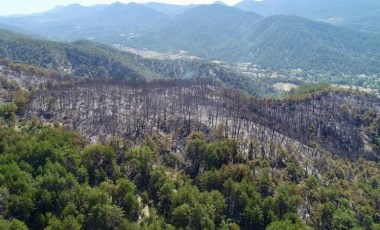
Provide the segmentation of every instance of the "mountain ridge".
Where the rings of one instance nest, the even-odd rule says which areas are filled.
[[[294,16],[272,16],[265,18],[255,13],[240,10],[236,8],[217,4],[192,6],[183,13],[173,16],[169,16],[149,8],[147,4],[127,4],[118,3],[110,5],[100,5],[88,8],[76,5],[70,7],[82,9],[83,8],[92,12],[86,19],[80,18],[65,19],[57,22],[44,24],[36,24],[32,20],[23,26],[29,26],[33,24],[37,29],[33,31],[51,39],[69,41],[86,39],[113,45],[118,44],[129,46],[139,49],[148,48],[155,51],[174,51],[185,50],[195,55],[211,60],[221,60],[231,62],[252,62],[267,68],[280,70],[289,69],[301,69],[309,71],[356,74],[373,74],[379,71],[378,58],[380,54],[378,35],[363,33],[321,22],[314,21]],[[18,23],[27,18],[17,18]],[[34,20],[43,17],[38,15]],[[64,12],[65,8],[58,10]]]
[[[116,3],[108,5],[98,5],[87,7],[77,4],[67,6],[54,11],[49,11],[45,14],[34,16],[0,18],[0,23],[7,24],[23,28],[26,27],[38,34],[53,39],[58,40],[71,41],[81,39],[95,38],[99,41],[105,41],[113,36],[119,37],[124,33],[136,33],[149,28],[163,21],[167,20],[169,16],[139,4],[133,3],[127,4]]]
[[[128,41],[127,44],[138,47],[144,47],[164,51],[176,49],[189,51],[204,58],[237,62],[252,62],[270,68],[284,69],[301,68],[306,70],[354,73],[373,73],[379,71],[378,65],[375,57],[380,54],[377,36],[363,33],[339,27],[294,16],[274,16],[263,18],[255,14],[242,13],[231,7],[210,5],[206,7],[198,6],[179,16],[172,22],[154,32],[144,34],[137,39]],[[212,13],[205,15],[203,10],[211,12],[216,9],[216,18],[222,17],[224,18],[215,20]],[[234,22],[225,27],[225,22],[233,18]],[[217,7],[224,10],[224,14],[217,11]],[[235,19],[234,14],[240,15]]]
[[[380,17],[378,16],[380,12],[380,5],[379,1],[369,0],[358,1],[354,0],[349,1],[343,0],[312,0],[308,1],[288,0],[268,0],[262,1],[244,0],[239,3],[235,4],[234,7],[247,11],[252,11],[266,16],[279,15],[291,15],[303,17],[314,20],[324,21],[333,24],[365,32],[380,33]]]
[[[0,30],[0,58],[5,59],[9,59],[17,63],[21,63],[40,67],[50,69],[78,77],[93,78],[111,78],[128,80],[133,81],[148,81],[156,79],[195,79],[201,77],[218,81],[223,84],[256,96],[263,96],[277,92],[268,82],[263,82],[258,79],[253,79],[218,65],[200,60],[160,60],[143,58],[135,54],[121,51],[106,45],[84,40],[69,43],[49,41],[38,39],[32,39],[26,36],[4,30]]]

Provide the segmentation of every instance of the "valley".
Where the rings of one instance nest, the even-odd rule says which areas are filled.
[[[137,49],[129,47],[119,44],[114,44],[113,47],[120,50],[138,55],[144,58],[155,59],[165,60],[170,59],[168,60],[189,59],[189,60],[196,59],[200,59],[199,57],[195,56],[188,55],[188,52],[184,50],[181,50],[177,52],[173,53],[161,53],[159,52],[146,49]]]
[[[257,230],[336,230],[347,229],[380,230],[380,47],[376,14],[380,4],[371,0],[361,2],[333,0],[329,1],[270,0],[258,1],[245,0],[233,6],[224,3],[179,5],[164,3],[117,3],[86,6],[78,4],[58,6],[51,10],[35,14],[0,17],[0,133],[0,229],[74,229],[172,230],[176,229]]]
[[[12,17],[0,18],[0,24],[12,26],[14,30],[29,34],[28,30],[33,30],[36,36],[65,42],[86,39],[110,45],[119,44],[136,49],[147,49],[157,52],[165,53],[169,52],[176,53],[181,50],[186,50],[190,56],[196,56],[208,60],[220,60],[228,62],[251,62],[264,67],[276,70],[301,69],[318,73],[332,72],[358,75],[363,74],[371,75],[378,72],[379,39],[377,33],[369,33],[295,16],[283,15],[272,15],[264,17],[254,12],[219,4],[203,5],[196,5],[178,14],[165,13],[157,11],[144,4],[128,4],[117,3],[109,5],[101,5],[90,7],[73,5],[50,11],[38,16]],[[114,23],[121,15],[128,15],[122,22]],[[133,34],[139,36],[127,36],[127,34]],[[173,9],[181,9],[173,5]],[[75,14],[67,13],[74,10]]]

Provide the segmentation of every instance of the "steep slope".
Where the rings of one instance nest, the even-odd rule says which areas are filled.
[[[62,78],[54,74],[47,76],[29,66],[21,66],[1,60],[0,65],[0,171],[0,226],[5,229],[137,229],[271,229],[351,229],[355,228],[378,229],[380,225],[379,213],[380,185],[380,99],[356,92],[337,90],[326,85],[314,85],[299,89],[283,100],[253,98],[223,87],[213,79],[139,82],[113,80],[78,80],[69,76]]]
[[[154,32],[144,34],[136,39],[131,39],[126,43],[134,46],[162,50],[187,50],[208,59],[220,59],[230,61],[248,61],[271,68],[299,68],[316,71],[326,71],[352,73],[374,73],[379,71],[380,42],[377,36],[357,32],[323,23],[292,16],[274,16],[260,19],[258,15],[240,11],[233,8],[219,5],[198,6],[181,15],[176,17],[173,21]]]
[[[248,77],[234,72],[218,65],[199,60],[166,60],[146,59],[134,54],[117,50],[107,46],[87,41],[80,41],[72,43],[65,43],[31,39],[28,37],[5,30],[0,30],[0,58],[4,58],[12,60],[17,63],[22,63],[58,71],[62,73],[69,74],[74,76],[96,78],[111,78],[135,80],[172,79],[192,79],[200,77],[216,80],[236,89],[243,91],[252,95],[259,96],[273,95],[276,91],[269,82],[263,82],[259,79],[252,79]]]
[[[273,16],[264,19],[248,29],[249,32],[241,35],[245,39],[238,41],[239,47],[243,47],[239,53],[243,54],[251,60],[265,66],[270,66],[276,68],[299,68],[317,71],[325,71],[355,73],[375,73],[379,71],[379,65],[378,58],[380,54],[380,43],[377,36],[373,36],[333,26],[328,24],[316,22],[293,16]]]
[[[25,36],[4,30],[0,30],[0,57],[10,59],[16,62],[28,64],[57,70],[77,76],[96,77],[94,78],[110,76],[117,78],[125,78],[144,79],[142,72],[146,70],[131,57],[116,50],[85,41],[73,43],[63,43],[31,39]]]
[[[168,19],[168,16],[145,6],[133,3],[129,4],[124,4],[117,2],[110,5],[96,5],[91,7],[87,7],[76,4],[50,11],[36,16],[14,17],[1,18],[0,23],[11,25],[32,30],[36,33],[51,39],[64,40],[74,40],[88,38],[94,39],[98,41],[108,41],[113,38],[117,39],[126,36],[130,33],[137,33],[152,27],[157,24]]]
[[[0,83],[5,89],[4,93],[0,91],[0,100],[7,101],[10,95],[14,95],[10,87],[16,83],[21,87],[34,92],[29,100],[18,100],[20,107],[19,114],[39,117],[49,122],[57,122],[79,131],[91,140],[104,139],[112,135],[122,136],[139,142],[153,132],[170,134],[174,132],[177,143],[183,143],[183,136],[193,131],[200,131],[213,135],[216,130],[226,136],[247,141],[256,139],[264,143],[260,148],[262,153],[270,156],[276,145],[292,146],[305,154],[310,154],[315,157],[314,153],[322,150],[317,146],[348,159],[355,159],[362,157],[373,160],[380,160],[378,139],[380,135],[380,100],[373,96],[334,89],[326,85],[318,85],[300,89],[287,98],[279,100],[254,98],[224,87],[217,80],[201,78],[184,80],[163,80],[146,82],[111,80],[79,80],[54,73],[47,73],[43,70],[31,71],[29,67],[18,70],[17,66],[12,65],[0,67]],[[24,93],[18,93],[21,98]]]
[[[380,133],[378,128],[380,124],[379,108],[380,102],[378,98],[366,95],[334,90],[327,87],[318,88],[316,92],[302,94],[283,100],[264,100],[248,97],[232,90],[224,89],[218,84],[209,80],[188,81],[178,80],[176,81],[156,81],[145,84],[132,84],[128,82],[114,81],[90,81],[65,87],[53,88],[49,91],[36,94],[32,97],[29,115],[41,117],[51,122],[61,122],[80,132],[89,138],[94,140],[98,138],[104,139],[112,135],[123,136],[133,140],[142,140],[152,132],[173,133],[181,141],[181,136],[192,131],[202,131],[206,133],[222,128],[222,133],[226,136],[243,140],[259,139],[260,141],[269,140],[282,145],[295,145],[308,153],[319,145],[324,149],[347,159],[355,159],[363,157],[373,160],[380,160],[379,150],[380,146],[377,140]],[[270,155],[274,147],[269,142],[262,146],[264,154]]]
[[[57,89],[58,98],[45,98],[50,109],[59,109],[71,104],[76,108],[90,106],[89,111],[75,110],[77,114],[83,114],[84,123],[92,119],[100,129],[111,119],[123,118],[134,122],[123,128],[115,126],[128,133],[145,129],[145,118],[162,112],[154,123],[162,124],[151,131],[151,135],[141,141],[133,137],[113,136],[102,142],[91,143],[76,132],[69,132],[57,122],[52,127],[37,119],[19,121],[15,115],[16,106],[12,104],[0,104],[0,171],[2,206],[0,224],[2,228],[23,230],[40,228],[53,229],[131,229],[135,230],[156,229],[255,229],[264,230],[295,229],[299,230],[326,229],[378,229],[380,225],[378,216],[380,192],[379,163],[365,160],[349,161],[325,151],[319,146],[308,148],[286,138],[277,139],[274,132],[259,132],[261,138],[243,139],[226,137],[223,125],[209,133],[200,131],[203,127],[195,127],[197,132],[189,133],[189,127],[193,127],[197,120],[183,123],[172,130],[158,131],[173,124],[171,118],[180,111],[171,111],[173,96],[180,96],[176,106],[186,110],[191,106],[201,108],[209,89],[201,86],[188,84],[164,85],[151,84],[138,87],[101,82],[82,85],[82,89]],[[110,103],[126,105],[122,111],[143,110],[129,116],[117,117],[114,112],[121,107],[113,108],[106,103],[99,106],[98,102],[106,102],[113,97]],[[165,106],[159,107],[154,103],[152,108],[146,105],[160,100],[169,106],[165,112]],[[230,124],[231,129],[238,128],[238,124]],[[78,117],[68,117],[66,123]],[[112,123],[108,129],[112,130],[116,123]],[[79,122],[76,129],[85,126]],[[64,113],[73,111],[73,107]],[[136,127],[135,131],[128,128]]]
[[[315,20],[320,20],[358,30],[363,31],[380,33],[380,2],[375,0],[364,0],[360,1],[354,0],[310,0],[306,1],[292,0],[267,0],[263,1],[245,0],[235,5],[235,7],[243,10],[256,12],[265,16],[278,15],[295,15]]]
[[[262,17],[254,13],[243,12],[233,8],[217,4],[203,5],[195,7],[180,15],[174,18],[168,23],[149,33],[143,35],[136,39],[132,39],[127,42],[141,47],[145,47],[162,50],[177,50],[182,49],[191,51],[202,56],[218,59],[221,53],[232,40],[231,39],[237,36],[237,32],[246,28],[251,24],[260,19]]]

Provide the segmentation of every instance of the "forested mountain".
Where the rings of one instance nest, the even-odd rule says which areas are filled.
[[[266,67],[277,68],[301,68],[306,70],[363,73],[373,73],[379,70],[378,57],[380,53],[380,41],[378,37],[337,27],[324,23],[312,21],[292,16],[275,16],[263,18],[255,14],[244,13],[230,7],[218,5],[208,5],[196,7],[179,16],[162,28],[150,33],[144,34],[136,39],[131,39],[126,43],[139,47],[147,47],[152,49],[169,50],[177,50],[182,49],[191,51],[197,55],[210,59],[219,59],[237,62],[249,61]]]
[[[262,17],[254,13],[245,13],[239,10],[229,7],[217,4],[212,5],[203,5],[195,7],[176,17],[172,21],[150,33],[144,34],[137,39],[131,39],[129,43],[136,44],[140,47],[147,47],[152,49],[169,50],[180,50],[178,49],[188,50],[198,55],[217,59],[227,57],[226,53],[234,52],[226,46],[231,43],[241,30],[245,30],[248,26]],[[233,53],[229,54],[234,57]]]
[[[17,62],[38,66],[46,68],[50,68],[78,76],[99,77],[103,77],[112,76],[118,78],[143,78],[141,72],[144,71],[143,67],[135,62],[133,58],[126,53],[124,54],[110,48],[103,46],[97,45],[91,42],[85,41],[81,41],[73,43],[63,43],[41,40],[31,39],[22,35],[13,33],[5,30],[1,30],[0,42],[1,46],[0,51],[1,58],[7,58]]]
[[[145,5],[115,3],[111,5],[98,5],[91,7],[85,7],[78,5],[73,5],[62,7],[40,15],[25,17],[1,18],[0,23],[28,29],[40,35],[51,39],[66,40],[89,39],[108,44],[121,44],[140,49],[147,48],[158,51],[174,51],[185,50],[209,60],[222,60],[232,62],[251,62],[271,69],[294,69],[299,68],[316,72],[323,72],[365,74],[377,73],[379,69],[380,41],[379,36],[359,32],[323,23],[292,16],[273,16],[264,18],[257,14],[218,4],[190,6],[186,9],[183,7],[150,3]],[[149,8],[162,8],[158,11],[172,10],[171,17],[165,14]],[[177,11],[184,10],[183,14]]]
[[[165,14],[169,16],[173,16],[181,14],[190,9],[196,6],[197,5],[179,5],[160,3],[154,2],[150,2],[145,4],[144,5],[157,11]]]
[[[379,37],[340,28],[323,23],[316,22],[292,16],[273,16],[264,19],[251,27],[245,38],[245,44],[251,44],[245,49],[251,52],[246,54],[253,61],[268,67],[287,68],[297,68],[310,69],[316,71],[327,71],[361,73],[375,73],[379,72],[377,58],[380,54]],[[245,51],[241,50],[242,54]]]
[[[70,41],[81,39],[95,39],[98,41],[107,42],[114,37],[118,38],[121,37],[125,39],[133,33],[138,33],[154,26],[168,19],[169,16],[151,9],[142,5],[133,3],[129,4],[124,4],[117,2],[110,5],[96,5],[91,7],[87,7],[75,4],[59,8],[53,10],[42,14],[22,17],[5,17],[0,19],[0,23],[11,25],[32,31],[36,34],[52,39]]]
[[[380,33],[380,2],[376,0],[310,0],[306,1],[298,0],[265,0],[261,1],[249,0],[245,0],[235,5],[235,7],[246,11],[252,11],[265,16],[278,15],[294,15],[315,20],[319,20],[361,31]]]
[[[225,68],[221,66],[199,60],[166,60],[146,59],[134,54],[120,51],[110,47],[88,41],[79,41],[72,43],[66,43],[32,39],[28,37],[5,30],[0,30],[0,57],[19,63],[37,66],[58,71],[62,73],[69,74],[79,77],[100,78],[112,78],[137,81],[148,81],[154,79],[193,79],[202,77],[219,81],[230,87],[246,92],[252,95],[259,96],[273,95],[276,91],[268,82],[264,82],[259,79],[253,79]]]

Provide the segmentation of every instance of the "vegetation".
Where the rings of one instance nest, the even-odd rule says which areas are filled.
[[[120,39],[126,39],[130,36],[148,29],[167,20],[169,16],[142,5],[134,3],[128,4],[123,4],[118,2],[108,5],[99,5],[87,7],[76,4],[72,4],[61,8],[57,8],[42,14],[38,15],[18,17],[0,17],[0,23],[5,24],[5,28],[8,28],[17,31],[62,41],[73,41],[83,39],[88,39],[95,38],[99,42],[113,41],[112,45]],[[44,21],[44,23],[39,22]]]
[[[279,6],[280,14],[305,16],[307,9],[316,9],[317,13],[326,14],[313,17],[314,21],[294,16],[272,16],[264,18],[258,14],[219,4],[203,5],[186,8],[183,13],[170,17],[152,9],[148,5],[130,4],[126,5],[119,3],[89,7],[74,5],[41,15],[0,19],[5,24],[32,30],[39,36],[66,41],[75,41],[79,39],[89,39],[111,45],[120,44],[145,49],[164,51],[175,51],[184,50],[208,60],[222,60],[232,62],[252,62],[267,68],[279,70],[300,68],[318,73],[331,72],[335,74],[373,74],[379,72],[380,47],[378,35],[348,29],[319,21],[323,19],[341,19],[355,29],[364,24],[362,30],[370,30],[374,27],[378,27],[378,3],[373,0],[367,0],[359,4],[355,1],[335,0],[331,3],[325,1],[309,1],[302,3],[288,1],[267,1],[263,3],[250,3],[264,5],[269,4],[269,8],[275,4]],[[92,48],[66,48],[67,55],[59,55],[63,62],[67,57],[79,75],[91,75],[93,71],[99,75],[121,77],[141,70],[140,64],[107,54],[108,58],[104,60],[98,56],[104,51]],[[48,66],[47,60],[56,57],[56,51],[49,55],[42,55],[46,60],[42,60],[43,65]],[[353,12],[337,16],[351,7],[357,12],[367,13],[355,13],[356,19],[352,18]],[[41,57],[28,52],[23,61]],[[90,49],[95,61],[89,61],[84,53],[88,53]],[[78,64],[78,57],[83,58],[86,63]],[[161,5],[151,7],[163,10]],[[36,48],[43,51],[42,47],[34,44]],[[0,50],[0,55],[9,52]],[[285,11],[295,9],[295,13]],[[332,4],[337,7],[325,7]],[[173,10],[181,10],[174,6]],[[272,12],[268,15],[278,14]],[[41,25],[40,21],[46,22]]]
[[[245,11],[252,11],[265,16],[278,15],[295,15],[315,20],[322,20],[335,25],[343,26],[348,28],[366,32],[380,33],[379,15],[380,5],[378,1],[374,0],[365,0],[360,2],[353,0],[312,0],[308,1],[286,0],[276,1],[278,0],[267,0],[264,2],[258,3],[257,1],[249,0],[244,0],[234,6]]]
[[[71,76],[91,78],[107,78],[128,80],[133,82],[144,81],[150,81],[156,79],[195,79],[201,77],[218,81],[229,87],[236,89],[255,96],[262,97],[276,94],[276,90],[272,86],[270,82],[260,79],[253,79],[218,65],[198,60],[166,60],[146,59],[133,54],[116,50],[107,46],[87,41],[80,41],[73,43],[63,43],[32,39],[27,37],[4,30],[0,30],[0,43],[2,46],[0,49],[0,64],[3,68],[4,75],[12,74],[19,77],[23,74],[34,76],[49,76],[57,78],[67,78]]]
[[[208,63],[201,60],[164,60],[148,59],[89,41],[66,43],[33,39],[0,29],[0,229],[75,229],[197,230],[201,229],[236,230],[242,229],[329,230],[353,229],[380,230],[380,99],[374,95],[331,86],[324,81],[340,84],[353,81],[356,85],[367,86],[378,81],[375,74],[352,79],[353,74],[378,72],[379,42],[372,36],[294,17],[280,16],[266,18],[220,5],[194,7],[151,33],[139,36],[140,45],[145,42],[161,49],[166,47],[149,39],[163,39],[177,49],[189,48],[208,58],[220,57],[241,62],[241,57],[280,69],[299,67],[304,69],[283,70],[292,77],[249,63],[226,64]],[[108,19],[117,18],[132,9],[138,15],[127,15],[144,19],[135,29],[149,28],[150,24],[168,18],[157,12],[154,19],[145,17],[146,7],[116,3],[110,6],[83,7],[75,5],[55,10],[63,19],[75,20],[76,15],[86,15],[99,23],[100,32]],[[258,98],[264,96],[279,96],[272,85],[279,82],[289,82],[300,86],[280,97]],[[164,11],[169,10],[166,5],[154,5]],[[173,14],[185,8],[177,7]]]
[[[13,114],[15,109],[3,104],[0,109],[6,113],[1,113],[0,146],[0,226],[10,229],[197,229],[348,229],[356,228],[367,229],[380,229],[378,213],[380,193],[379,168],[377,164],[363,160],[354,163],[324,155],[325,164],[319,164],[319,173],[315,174],[304,168],[291,151],[278,147],[272,157],[262,158],[256,154],[246,156],[243,149],[239,149],[239,141],[227,138],[206,140],[202,133],[193,133],[188,136],[182,161],[178,159],[175,154],[162,149],[159,141],[153,137],[147,138],[142,145],[134,146],[124,139],[112,138],[103,143],[90,144],[78,134],[66,131],[62,128],[46,126],[39,120],[20,122],[14,119],[9,120],[8,113]],[[322,170],[327,165],[332,168],[328,170]]]
[[[350,87],[353,89],[361,87],[367,90],[374,90],[380,93],[380,82],[379,77],[377,73],[369,75],[342,74],[336,74],[329,72],[322,73],[318,74],[311,72],[305,72],[296,76],[302,78],[304,82],[315,82],[324,83],[328,82],[330,84],[334,84],[342,86]]]
[[[252,62],[266,68],[277,69],[294,69],[298,68],[319,73],[329,71],[336,73],[353,73],[358,74],[379,72],[378,64],[374,56],[378,57],[380,53],[378,41],[378,36],[354,31],[324,23],[293,16],[273,16],[265,18],[261,18],[254,13],[244,12],[239,12],[235,9],[230,7],[217,5],[210,5],[196,7],[178,16],[171,22],[164,26],[136,38],[125,41],[125,44],[137,47],[145,47],[155,50],[169,51],[186,50],[210,60],[223,60],[231,62]],[[230,26],[225,27],[227,18]],[[208,14],[203,13],[207,9]]]
[[[27,37],[7,31],[1,29],[0,33],[1,35],[0,42],[2,45],[0,51],[0,57],[10,59],[16,62],[37,66],[45,68],[49,68],[72,74],[76,76],[91,77],[95,78],[112,76],[116,78],[123,78],[127,76],[133,79],[142,79],[142,67],[136,64],[131,57],[123,57],[121,53],[113,52],[109,48],[98,46],[90,42],[62,43],[31,39]]]

